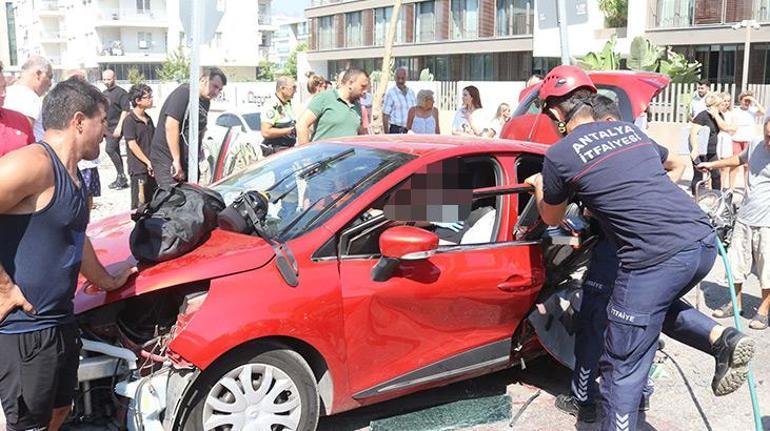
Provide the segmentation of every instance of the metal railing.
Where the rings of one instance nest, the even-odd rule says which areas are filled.
[[[113,21],[126,20],[144,20],[148,21],[161,20],[165,20],[167,17],[166,10],[162,9],[153,9],[147,10],[131,8],[121,8],[117,9],[113,8],[105,8],[99,10],[99,18],[106,21],[115,20]]]
[[[692,97],[696,90],[697,84],[687,84],[675,83],[668,86],[655,98],[650,103],[650,112],[652,121],[670,122],[689,122],[689,111]],[[765,107],[770,100],[770,85],[758,84],[749,84],[748,89],[753,93],[756,100]],[[711,84],[711,91],[718,92],[722,92],[731,94],[734,101],[741,90],[734,82],[729,84]]]
[[[669,28],[682,28],[702,26],[727,25],[746,20],[753,19],[759,22],[770,22],[770,0],[710,0],[696,5],[697,0],[649,0],[650,14],[649,27],[658,29]]]
[[[44,11],[57,11],[64,6],[60,5],[58,0],[40,0],[34,5],[40,9],[37,10]]]

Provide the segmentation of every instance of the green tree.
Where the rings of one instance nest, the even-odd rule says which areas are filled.
[[[145,82],[146,78],[137,68],[131,68],[129,69],[128,74],[128,81],[133,85],[139,84]]]
[[[299,52],[303,52],[307,50],[308,46],[304,41],[296,47],[290,54],[285,67],[284,74],[285,74],[296,79],[297,77],[297,56]]]
[[[275,81],[275,64],[271,62],[266,60],[261,60],[258,66],[257,75],[257,81]]]
[[[180,82],[189,80],[190,72],[190,60],[184,53],[180,47],[178,50],[172,53],[158,70],[159,79],[162,81],[169,81]]]
[[[611,38],[606,42],[602,51],[597,53],[595,52],[590,52],[584,57],[577,59],[576,64],[584,70],[617,70],[620,66],[620,54],[615,50],[617,41],[616,35],[613,34]]]
[[[605,25],[610,28],[619,27],[626,27],[628,19],[628,0],[599,0],[599,8],[605,15]]]

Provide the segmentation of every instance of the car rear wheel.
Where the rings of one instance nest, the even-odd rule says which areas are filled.
[[[201,377],[201,382],[191,402],[192,411],[185,421],[184,430],[226,431],[311,431],[316,429],[319,413],[319,398],[316,384],[311,369],[300,355],[290,350],[274,350],[259,354],[249,359],[229,361],[213,368]]]

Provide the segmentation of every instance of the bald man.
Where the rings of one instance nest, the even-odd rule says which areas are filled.
[[[36,141],[42,140],[44,132],[42,121],[42,98],[50,88],[53,74],[53,70],[49,61],[41,56],[33,55],[23,64],[20,77],[14,84],[8,87],[6,91],[5,108],[22,113],[27,117],[33,130]]]

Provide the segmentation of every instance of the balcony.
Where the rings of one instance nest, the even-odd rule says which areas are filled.
[[[48,30],[43,30],[40,35],[40,39],[41,43],[46,44],[55,44],[66,43],[66,39],[60,31]]]
[[[698,27],[707,26],[724,26],[745,20],[754,19],[760,22],[770,22],[770,0],[649,0],[650,12],[649,27],[657,29]]]
[[[43,0],[35,3],[37,13],[41,17],[64,17],[64,5],[61,5],[58,0]]]
[[[117,9],[105,8],[97,11],[97,18],[96,27],[156,27],[163,28],[168,27],[168,21],[166,11],[162,9],[142,10],[127,8]]]
[[[348,0],[312,0],[311,3],[310,7],[314,7],[327,5],[332,4],[341,3],[345,1],[350,1]]]
[[[139,41],[138,46],[124,47],[124,44],[119,40],[106,41],[103,50],[97,52],[98,62],[103,63],[122,63],[145,62],[161,62],[166,60],[167,54],[167,48],[162,42],[158,43]]]

